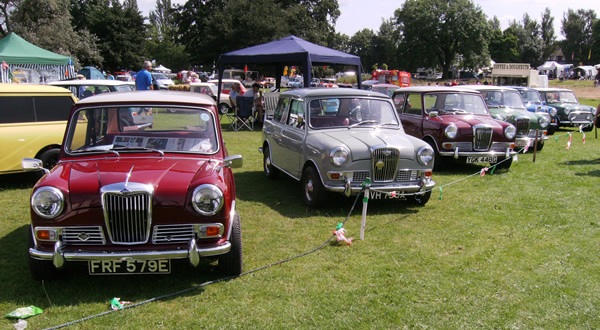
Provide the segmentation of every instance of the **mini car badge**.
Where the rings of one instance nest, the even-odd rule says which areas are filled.
[[[378,160],[376,163],[376,168],[379,170],[381,170],[384,166],[385,165],[383,160]]]

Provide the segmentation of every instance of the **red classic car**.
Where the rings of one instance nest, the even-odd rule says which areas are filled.
[[[515,143],[516,128],[509,123],[492,118],[484,100],[478,92],[471,90],[454,87],[432,87],[409,87],[395,91],[392,97],[406,133],[424,140],[432,146],[435,152],[434,169],[439,169],[442,163],[442,157],[453,157],[469,163],[485,163],[496,164],[500,168],[510,168],[512,161],[512,155],[517,154],[513,150]]]
[[[241,156],[228,156],[221,133],[215,101],[209,96],[193,93],[146,91],[103,94],[83,99],[72,108],[58,164],[35,184],[31,199],[31,229],[29,237],[29,263],[32,276],[38,280],[54,278],[66,264],[86,262],[90,274],[170,273],[173,259],[187,259],[191,265],[197,266],[201,257],[217,257],[221,269],[228,275],[240,274],[242,270],[242,248],[240,219],[235,202],[235,185],[231,168],[243,166]],[[131,112],[153,114],[151,123],[133,122]],[[41,162],[35,159],[23,159],[23,169],[41,170]]]

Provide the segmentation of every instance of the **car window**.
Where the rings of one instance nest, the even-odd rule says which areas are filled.
[[[310,126],[314,128],[328,128],[351,127],[355,124],[364,127],[371,125],[375,126],[383,124],[389,127],[393,127],[398,124],[394,108],[389,101],[380,99],[364,98],[337,98],[333,99],[322,99],[312,100],[310,104]]]
[[[558,93],[560,101],[566,103],[578,103],[578,101],[573,92],[567,91],[569,92],[562,92],[562,91]]]
[[[403,113],[408,114],[420,115],[422,114],[422,110],[421,95],[417,93],[409,93],[407,97],[407,100],[404,108]]]
[[[0,104],[0,123],[17,123],[36,122],[59,121],[67,121],[73,102],[72,98],[67,96],[38,96],[34,97],[28,96],[21,97],[17,96],[14,97],[2,97]]]
[[[274,111],[273,121],[277,122],[281,122],[281,120],[285,111],[289,104],[290,100],[289,98],[281,98],[278,103],[275,112]]]
[[[69,114],[74,103],[72,98],[67,96],[57,96],[53,97],[45,96],[39,96],[35,98],[35,102],[36,118],[38,122],[53,121],[64,121],[68,120]]]
[[[424,99],[424,107],[426,112],[429,112],[429,110],[432,110],[436,108],[437,101],[438,99],[438,95],[436,94],[426,94],[423,99]]]
[[[16,123],[35,122],[35,116],[33,98],[30,96],[2,96],[0,103],[0,123]]]
[[[393,99],[397,110],[400,114],[403,111],[405,103],[406,96],[405,93],[399,93],[395,95],[394,95]]]
[[[119,92],[133,91],[133,87],[130,85],[119,85],[121,86],[117,86],[118,93]]]
[[[287,125],[294,127],[302,128],[304,127],[305,111],[305,102],[300,100],[292,100],[290,108],[289,115],[287,121]]]

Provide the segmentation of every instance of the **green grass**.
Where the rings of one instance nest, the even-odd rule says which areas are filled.
[[[600,142],[588,131],[586,144],[582,144],[580,133],[574,133],[571,150],[565,149],[567,140],[564,129],[551,138],[533,163],[531,154],[520,155],[509,171],[497,171],[494,175],[476,176],[443,188],[443,199],[437,189],[426,207],[416,208],[397,201],[369,201],[365,241],[358,240],[350,247],[331,244],[316,253],[236,279],[208,286],[186,294],[90,320],[73,327],[82,329],[147,328],[453,328],[594,328],[600,323],[600,268],[599,255],[600,225],[597,202],[600,180]],[[28,200],[34,177],[30,175],[0,176],[0,284],[0,308],[5,314],[19,307],[33,305],[43,308],[45,313],[28,319],[29,328],[44,328],[106,311],[113,296],[136,302],[190,287],[220,277],[208,262],[193,270],[184,264],[173,264],[173,275],[160,276],[90,277],[85,268],[70,269],[64,280],[42,283],[31,280],[28,271],[25,239],[29,218]],[[329,238],[337,223],[344,220],[353,200],[340,196],[332,196],[327,207],[315,211],[303,206],[299,183],[284,176],[272,182],[262,175],[262,155],[256,151],[262,140],[260,132],[224,132],[229,153],[244,155],[244,167],[236,170],[237,204],[242,219],[245,271],[311,250]],[[457,168],[433,174],[438,187],[479,171],[479,166],[458,164]],[[357,207],[346,225],[349,237],[359,238],[361,208]],[[3,329],[13,328],[6,318],[0,325]]]

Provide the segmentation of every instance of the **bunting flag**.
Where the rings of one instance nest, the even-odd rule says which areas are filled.
[[[526,153],[527,153],[532,141],[531,139],[528,139],[523,152]]]
[[[244,71],[245,72],[249,71],[248,70],[247,64],[246,66],[245,64]]]
[[[516,162],[518,162],[518,154],[515,154],[513,157],[513,161]]]
[[[567,145],[566,149],[570,149],[571,145],[572,137],[571,133],[568,133],[569,137],[567,144]]]
[[[8,69],[9,65],[4,61],[2,63],[2,67],[4,70]]]
[[[483,177],[488,169],[489,168],[485,167],[483,168],[482,168],[480,172],[480,176]]]
[[[438,199],[441,200],[442,200],[443,191],[442,187],[438,188],[440,189],[440,194]]]
[[[585,133],[581,133],[583,134],[582,143],[585,144],[586,142],[586,137]]]

